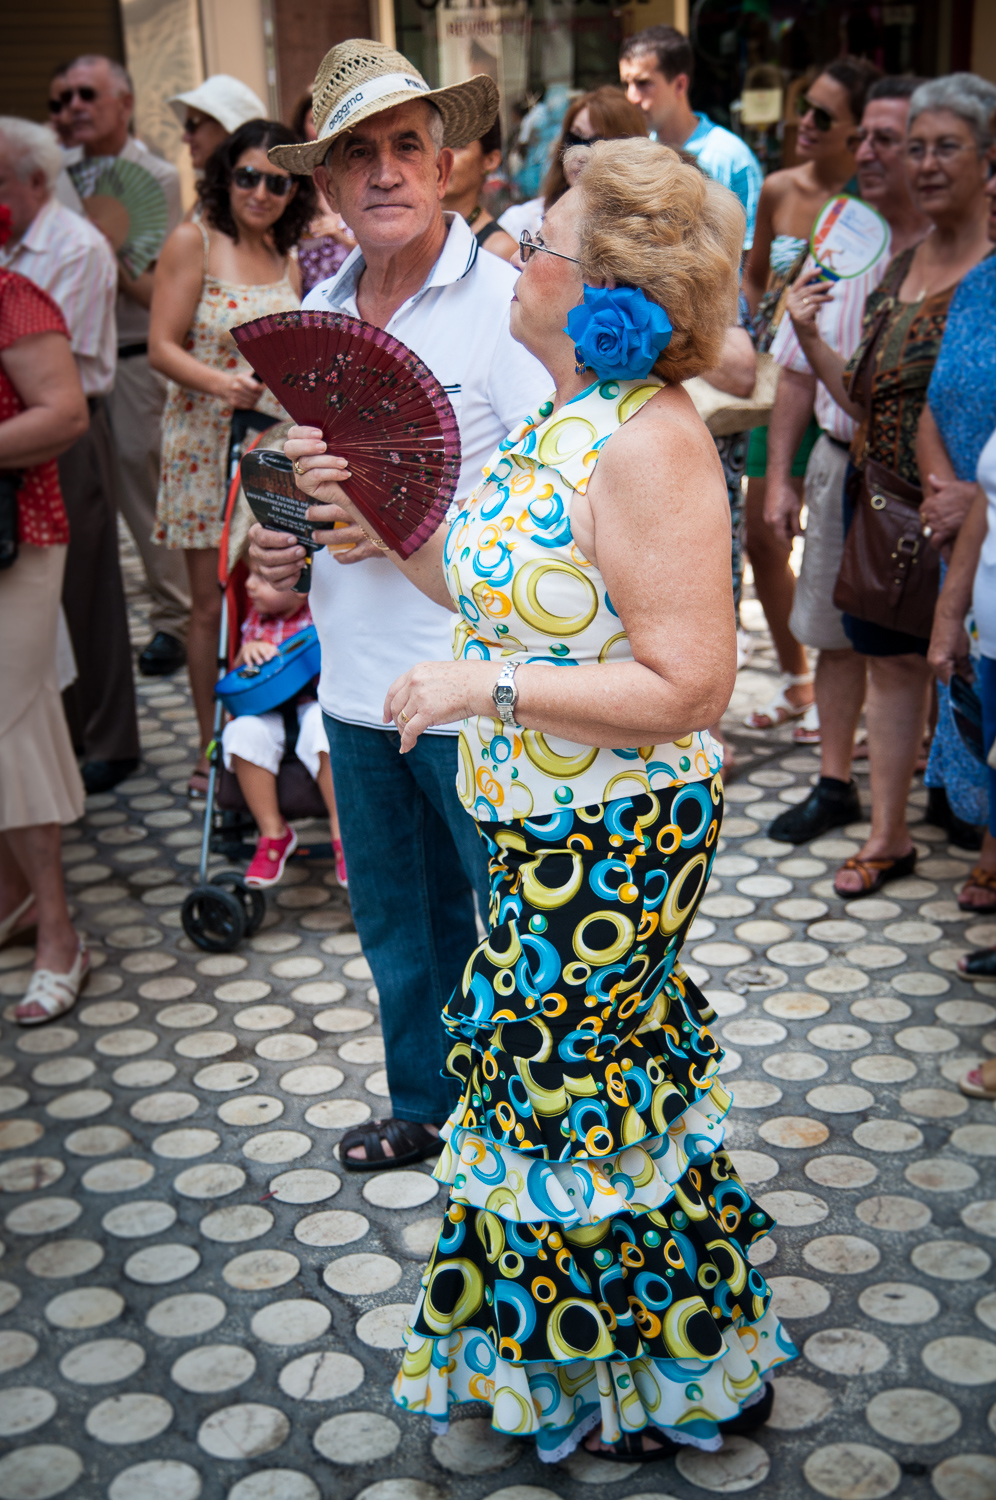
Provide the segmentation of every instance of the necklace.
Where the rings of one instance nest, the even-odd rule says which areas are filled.
[[[470,214],[466,216],[466,222],[468,227],[472,227],[483,211],[482,206],[478,204],[473,209]]]

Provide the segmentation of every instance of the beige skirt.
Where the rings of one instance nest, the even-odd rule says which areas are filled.
[[[55,823],[70,824],[82,816],[85,793],[66,724],[59,688],[56,655],[58,613],[67,548],[22,546],[16,564],[0,573],[0,830]]]

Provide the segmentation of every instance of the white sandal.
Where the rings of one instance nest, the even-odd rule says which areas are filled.
[[[817,706],[814,700],[808,707],[800,722],[796,726],[792,733],[793,743],[801,745],[819,745],[821,741],[821,733]]]
[[[781,727],[785,724],[804,717],[810,708],[811,704],[795,705],[786,698],[786,690],[793,687],[812,684],[814,680],[812,671],[797,675],[783,674],[778,693],[764,709],[752,711],[744,721],[746,727],[756,730],[771,730]]]
[[[27,991],[15,1011],[15,1020],[22,1026],[42,1024],[63,1015],[73,1008],[87,980],[91,966],[90,956],[85,944],[81,941],[73,967],[69,972],[60,974],[47,969],[38,969],[33,972]],[[44,1013],[36,1016],[20,1014],[34,1002]]]

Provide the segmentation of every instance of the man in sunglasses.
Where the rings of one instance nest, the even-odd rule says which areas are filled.
[[[120,266],[117,305],[118,367],[109,409],[120,473],[121,510],[139,550],[152,598],[149,619],[154,636],[138,658],[143,675],[168,675],[182,666],[189,609],[189,590],[182,556],[152,543],[159,476],[161,422],[166,382],[148,367],[147,344],[154,264],[134,279]],[[103,56],[80,56],[70,63],[49,96],[68,117],[71,139],[81,158],[114,157],[143,169],[166,202],[166,226],[163,239],[183,218],[178,174],[173,166],[151,152],[129,131],[135,104],[130,77],[120,63]]]
[[[734,192],[744,206],[747,218],[744,251],[751,249],[763,174],[757,159],[741,138],[711,121],[706,114],[692,110],[688,96],[694,80],[694,56],[689,39],[673,27],[657,24],[637,33],[625,42],[619,56],[619,74],[630,101],[643,109],[657,141],[695,155],[702,170]]]
[[[801,532],[799,520],[802,500],[789,480],[792,460],[813,411],[822,432],[807,463],[803,492],[809,515],[801,570],[788,626],[799,643],[819,651],[814,687],[821,729],[821,775],[808,798],[777,817],[769,829],[770,837],[793,843],[806,843],[835,828],[863,818],[851,766],[855,731],[865,697],[866,658],[851,647],[832,597],[843,549],[843,489],[849,446],[858,424],[838,406],[823,383],[816,380],[796,333],[796,322],[816,327],[823,342],[846,360],[859,345],[865,299],[879,282],[892,258],[920,240],[931,226],[912,201],[905,154],[909,101],[920,80],[889,76],[870,85],[854,144],[858,184],[862,197],[887,220],[891,233],[890,247],[867,273],[831,285],[806,268],[787,297],[790,317],[784,319],[772,345],[772,354],[781,367],[777,397],[769,424],[765,518],[788,543]]]

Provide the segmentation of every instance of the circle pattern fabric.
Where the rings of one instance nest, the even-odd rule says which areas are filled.
[[[795,1353],[769,1306],[770,1290],[748,1258],[749,1246],[774,1226],[736,1176],[723,1145],[723,1121],[732,1101],[717,1077],[722,1053],[708,1026],[713,1012],[679,964],[680,948],[709,879],[723,810],[719,776],[654,793],[561,811],[482,833],[490,854],[491,929],[469,958],[461,983],[442,1015],[453,1042],[447,1066],[462,1082],[462,1097],[443,1131],[444,1147],[434,1175],[450,1187],[446,1216],[415,1307],[394,1399],[443,1422],[457,1401],[488,1400],[499,1430],[535,1437],[543,1457],[567,1453],[600,1413],[605,1440],[654,1422],[685,1442],[712,1445],[718,1426],[759,1394],[765,1373]]]
[[[659,380],[598,382],[555,413],[549,401],[528,417],[502,442],[484,472],[484,480],[450,524],[444,556],[447,584],[461,616],[455,628],[454,654],[457,659],[505,660],[568,666],[633,660],[629,642],[596,566],[577,548],[570,525],[573,494],[585,492],[604,442],[662,388]],[[464,806],[482,823],[502,822],[628,797],[711,776],[721,760],[707,732],[694,732],[673,743],[613,750],[579,745],[534,731],[504,726],[498,718],[483,716],[465,721],[460,735],[458,791]]]

